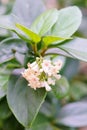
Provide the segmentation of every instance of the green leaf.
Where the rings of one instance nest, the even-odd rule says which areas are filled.
[[[9,118],[3,121],[3,125],[1,130],[3,129],[4,130],[24,130],[24,129],[15,118],[12,114]]]
[[[0,99],[4,97],[7,93],[7,90],[9,77],[11,74],[14,68],[15,69],[20,67],[20,63],[19,65],[18,62],[14,59],[12,60],[11,60],[0,65]],[[18,72],[18,69],[17,70]]]
[[[59,112],[58,117],[56,121],[59,125],[60,122],[60,124],[65,125],[71,127],[82,127],[87,126],[87,103],[84,99],[84,101],[74,102],[76,103],[71,103],[66,105],[62,108],[61,109]]]
[[[25,80],[26,79],[20,78],[19,77],[18,81],[15,75],[13,77],[12,75],[9,81],[8,90],[7,97],[8,103],[10,107],[10,108],[19,122],[25,127],[31,127],[35,119],[42,104],[43,103],[46,96],[46,91],[43,89],[37,89],[36,91],[29,87],[28,84]]]
[[[51,125],[52,124],[46,123],[44,123],[35,127],[33,127],[30,129],[24,129],[27,130],[62,130],[58,128]]]
[[[48,45],[47,46],[55,42],[57,42],[61,40],[65,40],[70,38],[59,37],[57,36],[46,36],[44,37],[43,37],[42,41],[46,44],[44,45]]]
[[[71,80],[79,71],[79,61],[76,59],[66,58],[64,66],[61,71],[61,74],[65,76],[68,80]],[[71,87],[70,86],[70,88],[71,88]]]
[[[70,7],[59,10],[59,15],[58,19],[56,23],[53,27],[51,31],[51,35],[53,35],[63,37],[69,37],[76,32],[76,31],[80,25],[81,23],[82,16],[81,12],[78,7],[74,6]]]
[[[58,18],[58,13],[57,9],[51,9],[47,11],[46,11],[38,17],[32,25],[31,28],[31,30],[35,32],[41,36],[48,32],[56,22]]]
[[[14,25],[11,19],[11,15],[0,15],[0,28],[7,29],[14,29]]]
[[[56,112],[55,110],[54,112],[55,107],[56,106],[52,105],[52,101],[51,103],[45,101],[42,106],[40,110],[40,112],[44,114],[45,116],[46,114],[46,117],[50,118],[54,116]],[[53,96],[54,96],[54,95],[53,94]]]
[[[27,35],[29,38],[31,40],[36,43],[40,42],[41,38],[40,36],[32,31],[28,28],[20,24],[16,24],[16,27],[22,31],[23,31],[23,33]]]
[[[30,43],[30,38],[28,38],[21,33],[13,27],[8,27],[4,26],[4,27],[0,25],[0,28],[5,29],[9,31],[11,31],[15,33],[18,37],[27,42]]]
[[[79,100],[83,97],[87,95],[87,84],[83,83],[85,82],[77,81],[72,81],[70,85],[71,86],[70,89],[70,96],[75,100]]]
[[[9,75],[2,75],[0,72],[0,99],[4,97],[6,95],[7,89],[7,85],[9,77]]]
[[[35,122],[34,122],[32,127],[36,127],[37,126],[48,122],[48,118],[43,114],[42,113],[38,113],[37,118],[36,116]]]
[[[15,53],[17,52],[21,53],[25,53],[27,49],[26,44],[24,44],[22,40],[17,38],[8,38],[0,42],[0,64],[4,63],[5,62],[9,61],[15,58]]]
[[[6,99],[5,99],[1,101],[0,102],[0,120],[3,120],[9,118],[11,116],[11,112],[6,101]]]
[[[62,98],[66,96],[68,94],[69,90],[69,84],[66,78],[65,77],[61,77],[61,79],[56,81],[56,82],[55,86],[52,86],[52,91],[53,89],[54,95],[58,98]]]
[[[80,60],[87,62],[87,39],[77,38],[69,42],[66,42],[62,44],[57,45],[58,48],[54,47],[54,48],[48,50],[45,54],[48,55],[56,54],[66,56],[64,57],[68,57]]]
[[[18,31],[14,29],[9,29],[16,34],[17,34],[17,36],[26,42],[30,43],[30,41],[31,43],[30,38],[28,38],[22,34],[18,32]]]
[[[42,114],[40,113],[39,113],[33,125],[30,129],[24,129],[27,130],[61,130],[56,127],[52,126],[49,122],[48,118]]]
[[[68,55],[70,58],[70,56],[77,59],[84,61],[86,61],[87,63],[87,39],[77,38],[73,40],[70,42],[65,43],[67,44],[62,44],[58,46],[58,47],[67,53],[67,57]],[[65,55],[66,57],[66,54]]]

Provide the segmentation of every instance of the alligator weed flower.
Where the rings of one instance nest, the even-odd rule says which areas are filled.
[[[22,72],[22,76],[27,80],[29,84],[27,85],[29,86],[35,90],[38,88],[42,88],[45,87],[46,91],[51,91],[51,85],[55,85],[56,80],[59,80],[61,78],[61,74],[60,76],[59,72],[62,66],[62,62],[63,61],[59,60],[58,61],[54,63],[53,64],[51,60],[47,60],[42,58],[41,56],[40,58],[36,58],[36,61],[32,63],[29,63],[27,64],[28,68],[23,71],[25,72]]]

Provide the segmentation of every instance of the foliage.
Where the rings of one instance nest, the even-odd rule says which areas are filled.
[[[87,40],[80,38],[75,38],[72,36],[77,30],[81,23],[82,16],[81,12],[77,6],[73,6],[69,7],[59,10],[55,9],[51,9],[41,14],[32,24],[29,28],[19,23],[16,23],[15,26],[5,26],[3,27],[15,33],[19,37],[17,38],[13,37],[5,39],[6,40],[1,41],[0,46],[0,83],[0,106],[1,104],[0,111],[0,130],[8,129],[6,123],[10,124],[9,125],[9,129],[13,130],[10,122],[16,125],[14,129],[37,130],[41,129],[52,130],[64,130],[63,125],[71,127],[78,127],[87,125],[86,119],[87,115],[86,109],[87,109],[86,101],[78,101],[87,91],[86,85],[82,84],[84,86],[84,90],[76,85],[77,82],[70,81],[70,86],[66,78],[71,78],[66,75],[67,71],[67,62],[62,69],[61,74],[66,76],[57,81],[54,87],[52,85],[52,91],[48,93],[42,88],[35,91],[27,85],[27,81],[21,76],[21,72],[26,68],[28,62],[32,62],[35,61],[36,57],[41,57],[41,56],[45,58],[49,56],[53,60],[61,55],[75,59],[72,62],[72,68],[75,63],[78,64],[76,59],[81,60],[87,62]],[[68,105],[63,106],[65,102],[70,102],[72,98],[75,102],[77,99],[77,103],[71,103]],[[76,89],[80,92],[75,96]],[[68,59],[68,63],[71,63],[71,60]],[[8,98],[6,102],[5,96]],[[67,130],[72,129],[66,127]],[[24,127],[20,126],[21,123]],[[76,87],[71,87],[75,85]],[[74,74],[75,73],[69,71]],[[76,120],[76,122],[72,121]],[[15,120],[14,116],[16,117]],[[5,107],[5,109],[2,108]],[[79,108],[79,112],[78,109],[76,109]],[[8,107],[9,104],[9,109]]]

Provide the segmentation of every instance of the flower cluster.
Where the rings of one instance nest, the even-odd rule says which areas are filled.
[[[54,63],[53,64],[51,60],[47,60],[42,58],[36,58],[36,61],[32,63],[28,63],[28,68],[26,69],[25,70],[22,74],[22,75],[29,83],[28,85],[32,88],[36,90],[37,88],[41,88],[45,87],[46,91],[50,91],[51,89],[50,85],[51,87],[51,85],[55,85],[55,81],[60,79],[61,77],[60,73],[59,75],[59,70],[60,70],[62,66],[62,62],[63,61],[59,60],[58,61]]]

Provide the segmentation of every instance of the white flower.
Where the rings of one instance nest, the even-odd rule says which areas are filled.
[[[36,88],[40,88],[41,86],[40,81],[39,83],[39,78],[38,78],[34,75],[30,77],[32,78],[28,79],[29,81],[29,86],[35,89],[36,91]]]
[[[44,72],[50,75],[51,75],[51,71],[50,71],[52,66],[51,63],[51,61],[49,60],[43,60],[42,64],[41,62],[42,69]]]
[[[48,78],[48,81],[47,81],[49,85],[55,85],[55,80],[51,79],[53,78]]]
[[[36,61],[32,63],[28,63],[28,68],[26,69],[25,70],[22,74],[23,77],[27,80],[29,84],[27,85],[29,86],[35,90],[38,88],[43,88],[43,86],[46,90],[47,91],[51,91],[51,85],[55,85],[56,80],[58,80],[62,77],[61,76],[59,73],[60,68],[61,70],[62,62],[60,61],[53,63],[49,60],[45,60],[41,58],[40,60],[40,58],[36,58]]]
[[[59,70],[60,70],[63,64],[61,60],[58,60],[58,61],[54,63],[54,64],[58,71]]]
[[[44,88],[45,86],[46,91],[51,91],[51,87],[49,85],[45,80],[43,83]]]

